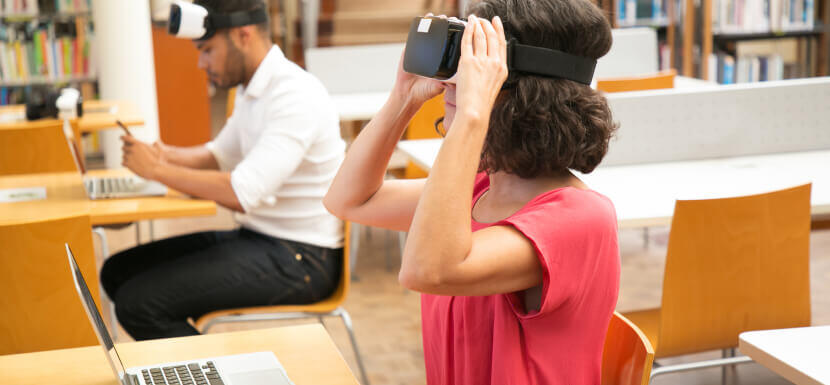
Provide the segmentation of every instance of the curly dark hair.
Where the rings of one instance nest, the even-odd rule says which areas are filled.
[[[572,169],[585,173],[593,171],[607,153],[609,141],[618,126],[613,121],[605,97],[588,86],[571,80],[538,76],[511,71],[504,90],[500,93],[492,112],[489,129],[482,153],[480,169],[491,173],[502,171],[526,178],[561,175]],[[489,19],[497,15],[507,22],[507,37],[516,39],[519,43],[555,49],[575,55],[597,59],[606,54],[611,46],[612,38],[610,25],[600,9],[588,0],[481,0],[470,5],[467,13]]]

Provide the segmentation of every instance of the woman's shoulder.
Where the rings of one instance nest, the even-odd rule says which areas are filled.
[[[616,211],[611,200],[602,194],[593,190],[574,187],[563,187],[546,192],[534,198],[521,210],[514,215],[515,220],[530,220],[539,225],[562,224],[566,224],[570,227],[582,225],[593,227],[605,225],[616,229]]]

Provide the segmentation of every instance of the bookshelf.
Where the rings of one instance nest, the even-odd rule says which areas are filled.
[[[674,9],[676,0],[594,0],[594,3],[604,10],[613,28],[649,27],[655,29],[658,36],[658,50],[659,70],[665,70],[676,68],[674,55],[675,37]]]
[[[96,91],[97,73],[95,62],[91,59],[94,36],[90,0],[0,0],[0,105],[25,103],[30,100],[40,98],[46,91],[68,85],[78,87],[86,100],[94,99]]]
[[[677,13],[680,35],[675,47],[678,52],[678,71],[685,76],[719,81],[725,84],[818,76],[826,76],[830,71],[828,67],[828,23],[830,19],[830,0],[772,0],[764,1],[716,0],[680,0],[682,9]]]

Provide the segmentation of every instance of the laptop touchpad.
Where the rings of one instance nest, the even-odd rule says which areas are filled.
[[[268,370],[259,370],[244,372],[228,373],[222,376],[227,378],[228,385],[294,385],[285,375],[283,371],[279,369],[270,369]]]

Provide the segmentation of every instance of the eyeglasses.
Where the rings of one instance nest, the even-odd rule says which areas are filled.
[[[446,130],[443,123],[444,121],[444,117],[441,117],[435,121],[434,126],[436,133],[442,138],[446,136]]]

